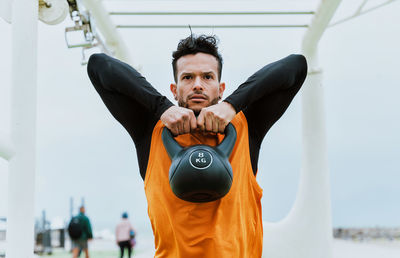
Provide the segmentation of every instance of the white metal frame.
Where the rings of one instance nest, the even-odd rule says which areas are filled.
[[[88,10],[90,10],[91,15],[95,18],[97,28],[98,28],[105,39],[105,44],[112,50],[117,58],[132,65],[132,61],[128,50],[124,42],[116,29],[116,27],[110,18],[101,0],[83,0],[83,3]]]
[[[38,1],[12,0],[11,18],[12,28],[12,75],[11,86],[12,90],[11,115],[11,144],[8,139],[4,139],[1,151],[1,156],[9,160],[9,166],[7,230],[7,236],[6,255],[11,258],[16,257],[32,257],[34,244],[34,209],[35,181],[35,169],[36,111],[37,65],[37,55]]]
[[[263,256],[274,258],[299,257],[304,258],[332,258],[332,229],[329,176],[326,139],[324,97],[322,83],[322,71],[319,67],[317,57],[318,43],[339,5],[342,0],[322,0],[309,28],[305,33],[302,43],[302,50],[307,59],[309,70],[308,76],[302,88],[302,120],[303,128],[302,132],[303,140],[302,163],[299,186],[295,202],[287,217],[277,223],[265,223],[264,228],[264,249]]]
[[[354,13],[354,14],[348,17],[344,18],[329,25],[328,27],[332,27],[350,20],[357,17],[365,14],[375,10],[391,3],[397,0],[388,0],[385,2],[377,5],[373,7],[367,8],[369,9],[364,10],[364,6],[366,5],[369,0],[364,0],[357,9]]]

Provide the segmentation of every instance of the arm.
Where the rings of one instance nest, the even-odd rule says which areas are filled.
[[[147,82],[145,78],[134,69],[128,65],[116,59],[110,57],[104,54],[95,54],[90,57],[88,64],[87,71],[90,79],[96,90],[111,113],[125,128],[133,139],[136,147],[141,177],[144,179],[147,166],[148,158],[150,147],[151,134],[154,126],[160,118],[162,113],[174,105],[164,96],[163,96]]]
[[[134,237],[136,237],[137,233],[135,229],[134,228],[131,223],[129,223],[130,229],[130,233],[132,231],[134,233]]]
[[[234,107],[237,112],[242,111],[245,115],[248,122],[250,150],[253,169],[254,174],[257,170],[257,166],[259,150],[264,137],[273,124],[282,116],[301,87],[307,75],[307,65],[305,57],[301,55],[290,55],[290,56],[265,66],[254,74],[244,83],[223,101],[229,102]]]
[[[144,137],[145,134],[149,132],[165,110],[174,105],[165,97],[161,94],[147,82],[145,78],[130,66],[116,59],[110,57],[104,54],[95,54],[90,57],[87,68],[89,77],[103,101],[112,114],[126,129],[129,132],[135,143]]]
[[[90,221],[87,217],[86,220],[86,227],[87,231],[88,239],[92,239],[93,237],[93,235]]]

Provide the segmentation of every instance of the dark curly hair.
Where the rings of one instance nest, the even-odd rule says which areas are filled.
[[[218,63],[218,80],[221,81],[222,67],[223,62],[222,57],[218,51],[218,47],[217,46],[218,42],[218,38],[215,36],[200,35],[198,36],[191,34],[190,36],[182,40],[178,43],[177,50],[173,52],[172,56],[173,58],[172,63],[175,82],[177,82],[177,70],[176,63],[179,58],[186,55],[200,53],[198,52],[209,54],[213,56],[217,59]]]

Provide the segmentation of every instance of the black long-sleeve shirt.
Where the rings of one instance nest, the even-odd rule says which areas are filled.
[[[129,65],[104,54],[95,54],[90,57],[87,67],[89,78],[105,104],[111,113],[125,128],[133,139],[137,152],[138,162],[141,176],[144,180],[148,161],[152,132],[155,125],[165,111],[174,104],[152,87],[142,75]],[[236,112],[243,111],[247,119],[249,131],[249,145],[253,173],[256,174],[260,147],[264,137],[273,124],[281,117],[304,82],[307,72],[307,64],[303,55],[291,55],[280,60],[265,66],[250,77],[229,96],[224,101],[228,102],[235,108]]]

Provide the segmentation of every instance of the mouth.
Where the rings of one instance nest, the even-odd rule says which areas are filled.
[[[207,100],[208,99],[205,95],[201,94],[194,94],[190,96],[189,95],[189,100],[193,102],[203,102]]]

